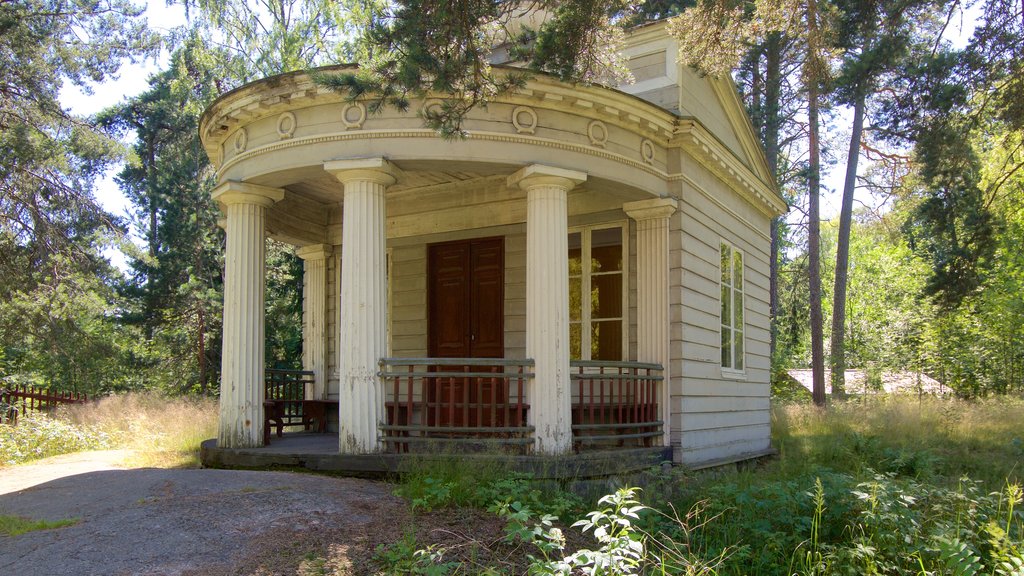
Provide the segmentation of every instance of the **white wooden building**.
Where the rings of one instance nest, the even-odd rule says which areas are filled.
[[[304,262],[303,367],[313,374],[304,399],[328,406],[327,427],[338,432],[339,455],[418,451],[442,441],[492,442],[522,454],[553,455],[624,448],[670,449],[674,462],[695,466],[755,457],[770,450],[769,385],[769,220],[787,209],[774,188],[762,151],[732,82],[701,77],[676,61],[677,47],[660,23],[633,30],[626,51],[636,83],[615,89],[572,85],[536,74],[524,89],[468,113],[465,139],[445,141],[424,126],[418,111],[438,105],[444,94],[414,103],[406,113],[389,107],[377,115],[316,84],[303,72],[267,78],[224,94],[202,118],[201,137],[219,175],[214,196],[224,210],[227,244],[219,450],[251,449],[264,443],[264,240],[267,235],[293,245]]]

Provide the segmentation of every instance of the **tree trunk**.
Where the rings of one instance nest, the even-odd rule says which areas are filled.
[[[780,67],[782,42],[780,33],[776,32],[768,35],[765,48],[766,66],[764,81],[765,93],[763,109],[764,115],[764,144],[766,157],[775,185],[779,184],[778,166],[780,121],[781,76]],[[774,364],[778,331],[777,322],[779,304],[778,291],[778,270],[780,217],[776,217],[771,220],[770,231],[770,281],[769,285],[770,313],[770,361]]]
[[[816,4],[815,0],[808,0],[807,5],[808,37],[808,51],[804,81],[807,87],[808,97],[809,158],[808,177],[808,229],[809,307],[812,361],[812,397],[815,404],[821,408],[826,404],[826,397],[824,382],[823,336],[823,322],[821,306],[819,192],[820,184],[819,94],[820,72],[816,45],[817,39]]]
[[[849,249],[854,194],[865,110],[865,95],[859,88],[854,107],[854,114],[845,179],[837,243],[833,306],[831,345],[831,380],[833,396],[841,397],[845,395],[845,337],[846,299],[848,283]]]
[[[208,390],[207,363],[205,341],[205,310],[201,305],[198,309],[198,327],[197,325],[198,347],[197,354],[200,389],[202,395],[206,397]]]

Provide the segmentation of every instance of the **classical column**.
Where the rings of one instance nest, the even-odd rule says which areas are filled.
[[[569,365],[569,329],[567,223],[567,192],[588,178],[585,173],[540,165],[530,165],[508,177],[508,186],[521,186],[527,193],[527,293],[526,354],[535,361],[534,378],[527,390],[530,406],[529,421],[535,428],[535,452],[542,454],[564,454],[572,451],[570,370]]]
[[[637,255],[638,361],[663,365],[663,383],[660,394],[661,416],[663,423],[663,445],[668,446],[670,442],[671,426],[670,369],[669,226],[669,218],[677,208],[677,202],[671,198],[658,198],[627,203],[622,206],[628,216],[637,222]]]
[[[303,369],[314,373],[313,383],[307,386],[306,399],[326,399],[327,365],[327,334],[326,330],[327,318],[326,300],[327,290],[327,259],[332,251],[332,246],[324,244],[316,244],[298,248],[294,253],[303,260],[304,275],[303,294],[303,334],[302,361]]]
[[[377,375],[379,361],[386,353],[387,302],[386,293],[385,189],[396,181],[397,170],[383,157],[332,161],[324,164],[324,169],[336,177],[343,185],[342,267],[340,292],[339,355],[340,386],[339,391],[339,452],[346,454],[362,454],[379,450],[378,427],[385,417],[384,386]]]
[[[226,182],[215,189],[212,195],[226,214],[226,243],[222,359],[218,448],[248,448],[261,446],[263,442],[264,352],[265,225],[267,208],[284,197],[284,190],[236,182]]]

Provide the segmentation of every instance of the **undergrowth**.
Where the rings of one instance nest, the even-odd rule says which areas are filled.
[[[155,394],[128,394],[107,397],[86,404],[64,406],[51,414],[31,413],[20,418],[16,425],[0,425],[0,465],[12,465],[63,454],[91,450],[122,448],[131,451],[129,465],[159,467],[198,467],[199,442],[216,435],[216,402],[210,399],[170,398]]]
[[[459,474],[466,466],[416,471],[399,489],[417,510],[443,506],[487,506],[507,520],[509,538],[528,547],[521,553],[531,555],[528,574],[675,574],[740,575],[953,575],[1024,576],[1024,521],[1022,480],[1024,401],[1006,397],[975,401],[891,397],[834,404],[825,411],[806,405],[783,405],[773,409],[773,441],[781,456],[766,464],[734,471],[652,473],[642,507],[633,491],[608,496],[577,525],[566,527],[564,521],[581,516],[580,500],[551,485],[492,471],[485,475]],[[467,569],[430,542],[405,542],[403,547],[384,549],[393,555],[390,567],[403,566],[394,559],[408,560],[410,568],[381,574],[432,574],[507,573],[491,567]],[[583,528],[595,537],[595,546],[572,551],[564,547],[566,531]],[[564,499],[573,505],[550,505]]]

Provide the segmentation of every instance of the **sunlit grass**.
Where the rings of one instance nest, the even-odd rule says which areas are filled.
[[[131,453],[124,465],[136,467],[180,468],[199,466],[199,443],[216,435],[217,409],[213,399],[173,398],[151,393],[110,396],[88,404],[65,406],[51,414],[30,414],[22,417],[16,425],[0,425],[0,465],[13,465],[58,455],[89,450],[124,449]]]
[[[79,519],[66,519],[54,521],[38,520],[34,520],[18,516],[0,515],[0,535],[11,536],[17,536],[28,532],[61,528],[79,523]]]
[[[783,470],[821,466],[854,472],[895,466],[910,467],[911,475],[934,474],[954,483],[964,474],[981,481],[992,490],[997,490],[1009,480],[1016,483],[1024,479],[1024,399],[1006,396],[979,400],[944,399],[931,397],[884,396],[834,403],[825,411],[808,405],[781,405],[773,408],[773,427],[774,443],[781,453],[779,465]]]
[[[115,439],[117,446],[133,452],[126,464],[137,467],[181,468],[199,466],[199,443],[216,435],[217,413],[216,402],[212,399],[180,397],[172,398],[154,394],[129,394],[107,397],[90,404],[68,407],[63,415],[75,424],[101,429]]]

